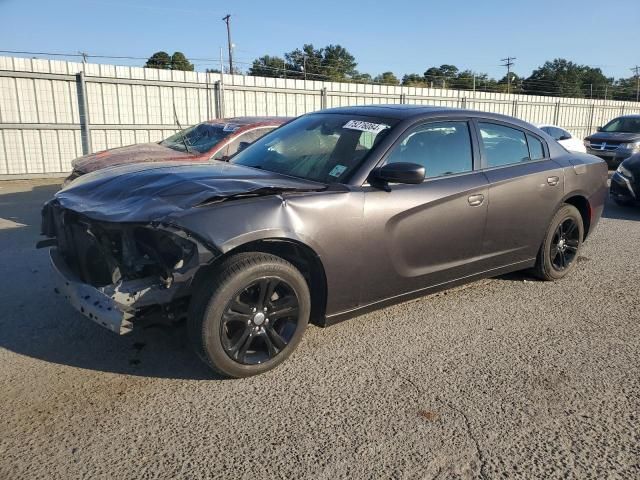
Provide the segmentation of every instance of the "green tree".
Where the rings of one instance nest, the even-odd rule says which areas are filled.
[[[431,67],[424,72],[424,79],[429,85],[433,85],[435,87],[444,87],[449,86],[450,82],[458,78],[459,70],[456,66],[448,64],[444,64],[439,67]]]
[[[314,79],[326,79],[334,81],[343,81],[351,79],[353,76],[358,75],[356,68],[357,64],[354,57],[345,48],[340,45],[329,45],[321,49],[317,49],[311,44],[305,44],[302,49],[297,49],[285,54],[285,58],[287,63],[287,76],[291,76],[295,78],[303,78],[306,72],[307,78]]]
[[[430,67],[424,72],[423,79],[428,85],[437,87],[442,85],[443,78],[444,76],[442,71],[437,67]]]
[[[324,70],[324,74],[333,81],[340,81],[354,74],[356,70],[357,63],[354,56],[348,52],[345,48],[340,45],[329,45],[323,49],[323,55],[322,66]]]
[[[323,49],[315,49],[312,44],[305,44],[302,49],[296,49],[285,54],[287,69],[287,75],[296,78],[304,78],[306,73],[306,78],[311,79],[320,80],[325,78],[325,74],[322,63],[323,61]]]
[[[166,69],[170,69],[172,60],[171,56],[167,53],[163,51],[158,51],[151,56],[147,61],[145,65],[146,68]]]
[[[256,76],[284,78],[286,74],[285,70],[286,66],[286,62],[283,58],[274,56],[265,55],[253,61],[253,62],[249,70],[249,75]]]
[[[607,98],[611,98],[619,100],[630,100],[635,101],[637,96],[637,80],[635,76],[624,79],[618,79],[613,86],[607,93],[609,94]]]
[[[361,73],[357,71],[355,71],[351,76],[351,81],[359,83],[371,83],[373,80],[371,75],[367,73]]]
[[[389,85],[399,85],[400,83],[398,79],[394,74],[394,73],[390,71],[386,71],[381,74],[376,76],[373,80],[374,82]]]
[[[477,74],[470,70],[465,70],[457,73],[454,78],[449,79],[447,82],[447,86],[450,88],[465,90],[473,90],[475,82],[477,82],[479,76],[482,75],[486,78],[486,74]]]
[[[403,75],[402,84],[404,86],[425,87],[427,84],[424,77],[419,74],[413,73],[411,74],[407,74]]]
[[[181,52],[175,52],[171,57],[170,68],[173,70],[190,71],[194,71],[194,65],[189,62],[185,55]]]
[[[515,72],[510,72],[508,77],[506,75],[497,81],[496,90],[502,93],[507,93],[518,94],[523,93],[523,82],[522,78],[518,76]],[[510,77],[510,85],[507,83]]]
[[[552,61],[548,61],[543,65],[535,70],[530,76],[523,81],[523,88],[526,93],[541,95],[549,95],[573,97],[581,97],[590,96],[592,91],[598,91],[612,84],[612,79],[606,78],[600,69],[574,63],[565,59],[555,59]]]

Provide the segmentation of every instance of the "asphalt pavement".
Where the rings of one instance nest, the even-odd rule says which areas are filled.
[[[151,328],[121,338],[85,319],[53,292],[46,250],[37,250],[40,205],[58,189],[56,180],[0,182],[0,479],[148,478],[398,478],[425,479],[436,478],[640,478],[640,209],[624,209],[608,203],[600,225],[584,246],[576,272],[561,282],[546,284],[520,273],[483,281],[362,316],[326,329],[310,327],[296,353],[276,371],[244,380],[220,380],[189,351],[183,327]]]

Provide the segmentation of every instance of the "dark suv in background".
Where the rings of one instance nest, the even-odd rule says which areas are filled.
[[[603,127],[599,127],[597,133],[591,135],[585,138],[584,142],[588,153],[599,157],[606,161],[610,169],[617,168],[622,161],[634,154],[640,152],[640,115],[628,115],[618,117],[612,120]]]

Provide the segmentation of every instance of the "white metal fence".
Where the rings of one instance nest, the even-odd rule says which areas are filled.
[[[562,126],[581,138],[616,115],[640,112],[640,103],[506,94],[456,90],[328,82],[161,70],[134,67],[8,57],[0,57],[0,178],[11,178],[63,174],[70,171],[71,160],[86,153],[137,143],[157,141],[176,131],[176,119],[184,127],[210,118],[263,115],[294,116],[327,107],[367,104],[394,103],[418,104],[468,108],[512,115],[533,123],[549,123]]]

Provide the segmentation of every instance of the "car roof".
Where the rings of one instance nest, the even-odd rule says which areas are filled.
[[[280,125],[289,121],[294,117],[263,116],[243,116],[241,117],[233,117],[214,119],[209,120],[205,123],[214,124],[234,124],[239,126],[256,125]]]
[[[445,115],[479,117],[503,121],[528,128],[530,129],[533,125],[513,117],[499,114],[474,110],[449,107],[415,105],[393,104],[386,105],[381,105],[352,106],[344,107],[339,107],[322,110],[314,113],[329,113],[387,118],[401,120],[406,120],[430,117],[431,116],[435,117]]]

